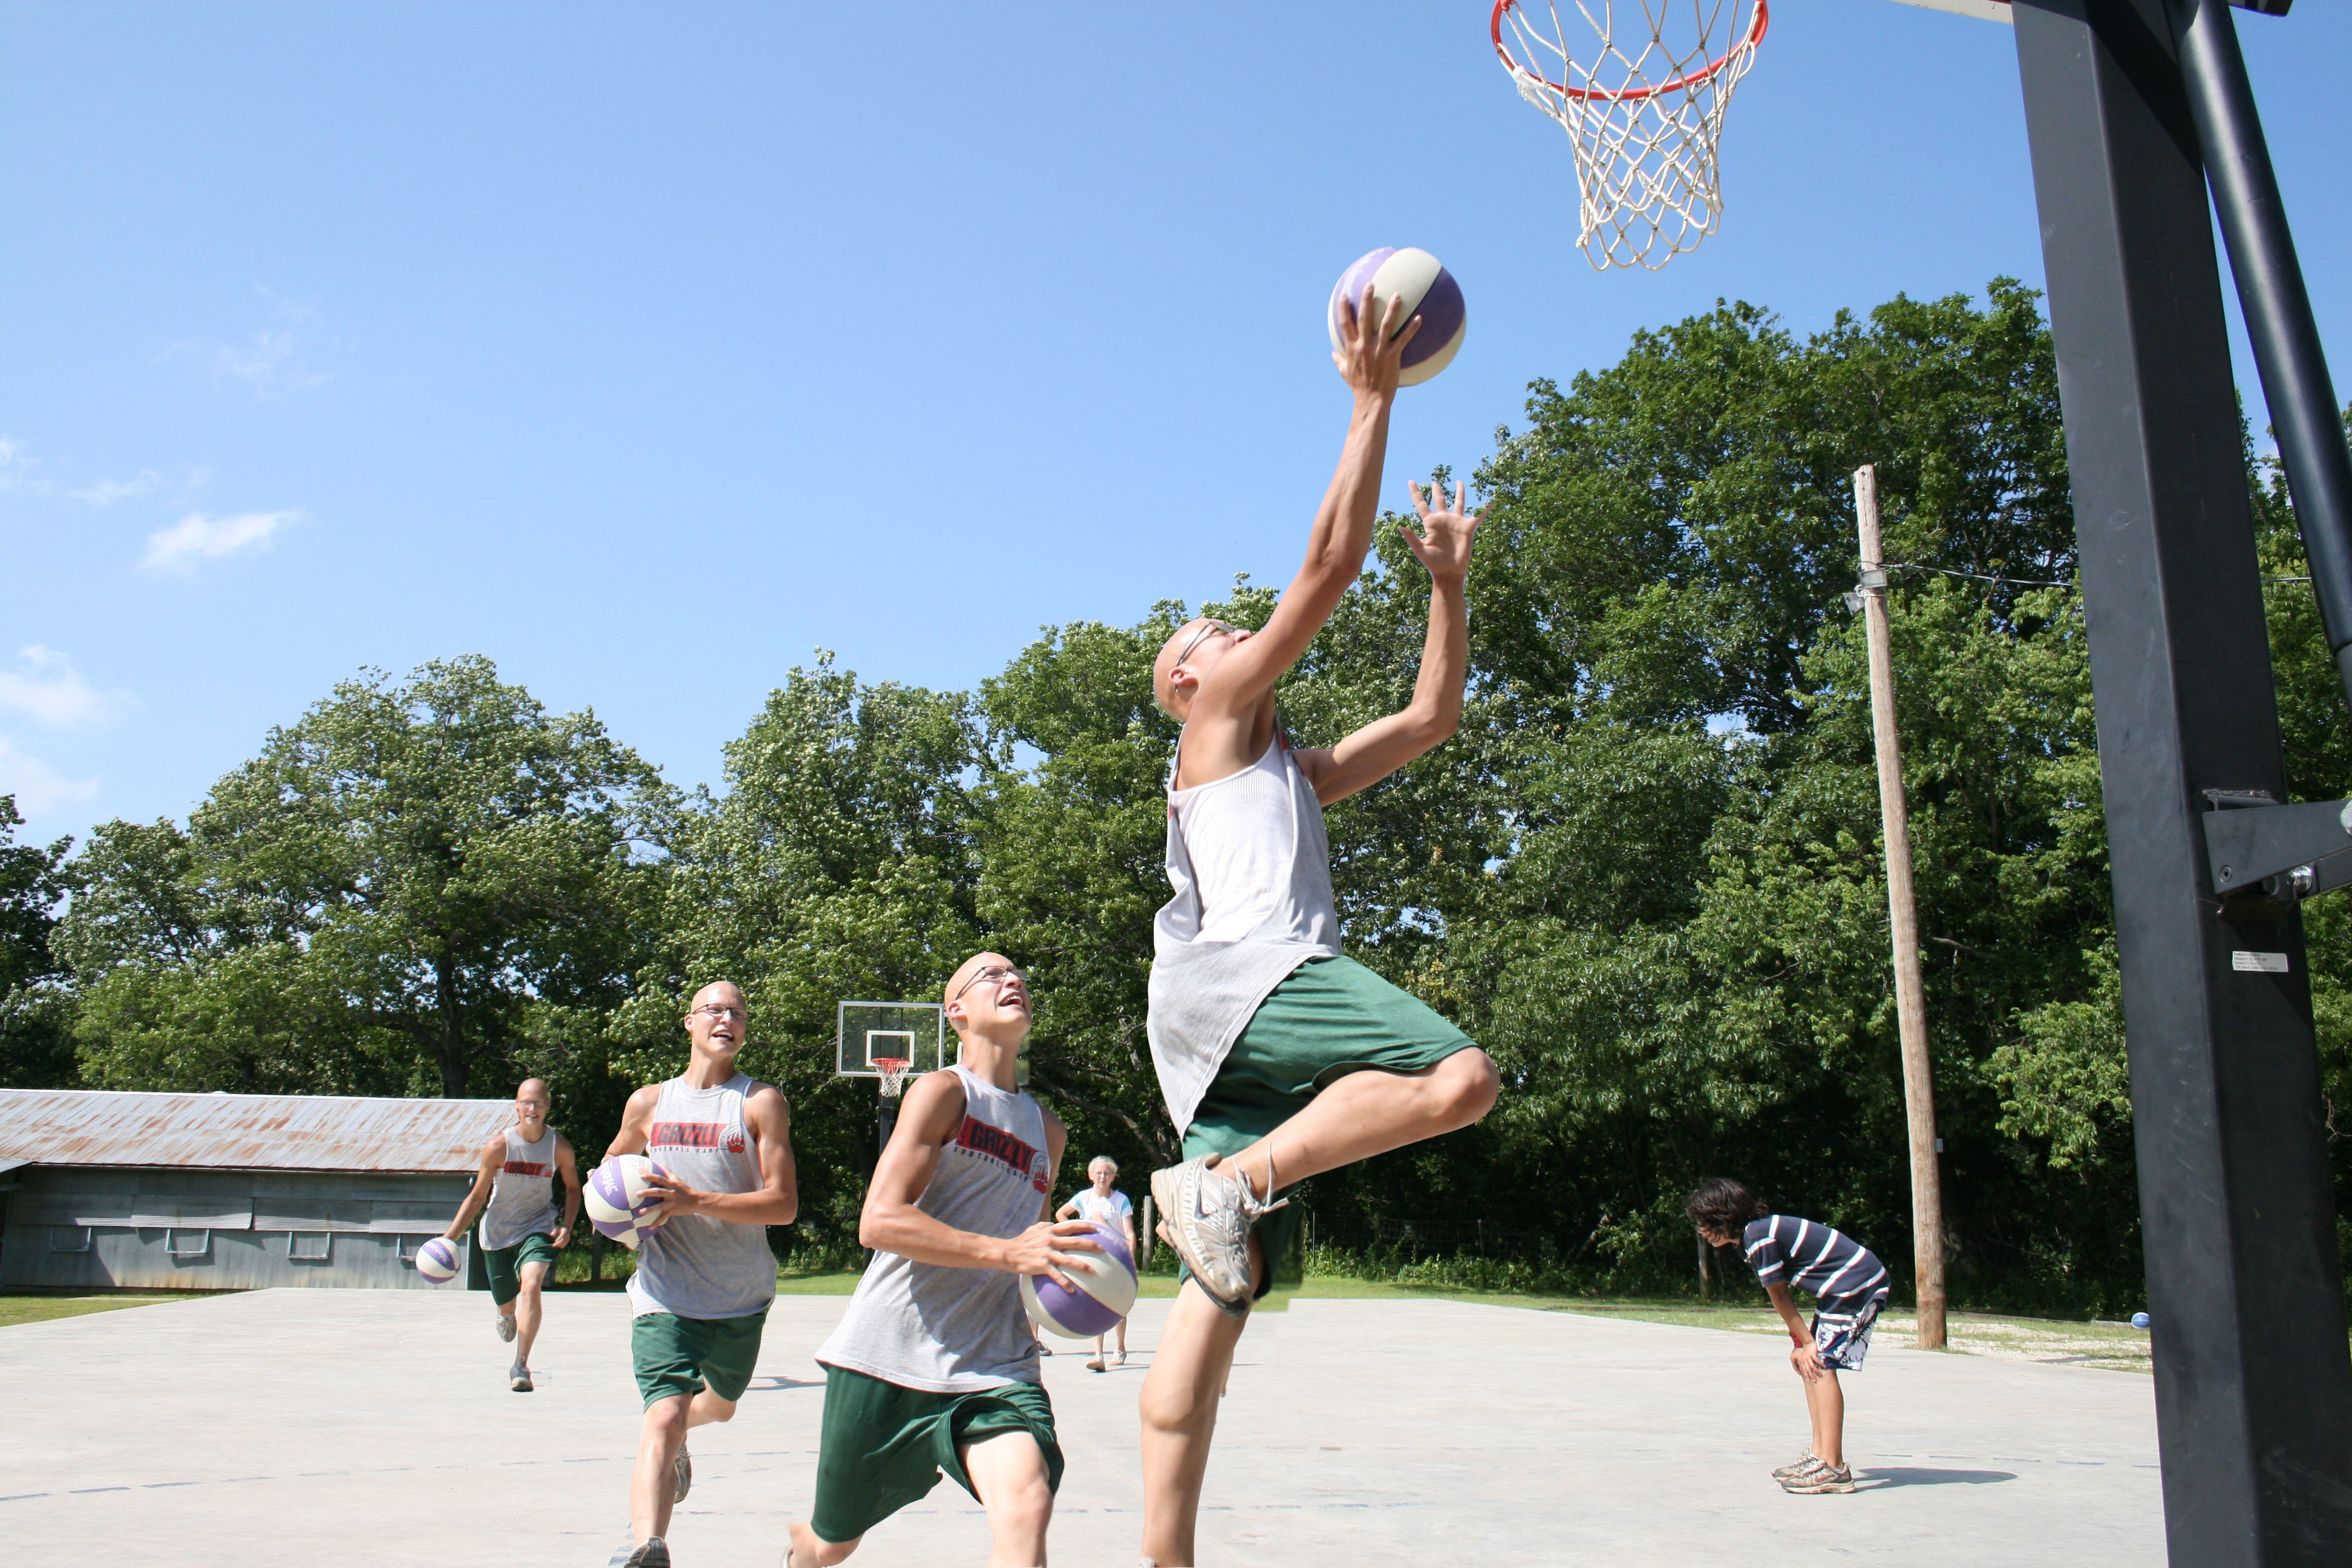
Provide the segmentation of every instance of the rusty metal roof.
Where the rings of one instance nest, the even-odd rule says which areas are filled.
[[[488,1137],[513,1120],[513,1104],[504,1100],[0,1089],[0,1164],[16,1161],[38,1164],[425,1173],[472,1171]]]

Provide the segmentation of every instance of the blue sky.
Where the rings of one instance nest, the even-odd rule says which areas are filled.
[[[588,707],[680,784],[709,780],[769,689],[821,646],[867,678],[968,688],[1052,622],[1138,619],[1156,599],[1213,595],[1238,572],[1287,579],[1347,412],[1320,322],[1330,279],[1365,249],[1417,243],[1446,259],[1469,298],[1468,342],[1446,374],[1401,398],[1388,483],[1486,456],[1533,379],[1612,363],[1634,331],[1742,298],[1810,331],[1838,310],[2042,276],[2011,29],[1874,0],[1786,0],[1727,119],[1723,231],[1662,273],[1594,273],[1578,255],[1567,139],[1517,98],[1486,43],[1485,3],[978,6],[42,5],[0,7],[0,777],[45,838],[111,817],[183,816],[216,778],[353,671],[478,651],[556,709]],[[2352,383],[2352,195],[2338,97],[2352,8],[2308,0],[2290,18],[2239,17],[2338,383]]]

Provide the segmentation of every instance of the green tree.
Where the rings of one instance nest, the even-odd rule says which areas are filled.
[[[86,1000],[79,1029],[87,1076],[107,1086],[503,1094],[520,1070],[592,1089],[604,1079],[602,1027],[645,955],[666,872],[658,856],[674,805],[656,773],[607,736],[593,714],[552,715],[478,657],[425,665],[403,684],[377,672],[346,682],[216,785],[187,826],[106,824],[81,861],[86,886],[59,935]]]
[[[72,879],[66,864],[72,840],[63,837],[46,847],[16,843],[16,829],[23,824],[14,795],[0,795],[0,1087],[39,1088],[71,1086],[78,1079],[71,1037],[72,997],[63,984],[64,968],[51,947],[59,906],[69,891]]]

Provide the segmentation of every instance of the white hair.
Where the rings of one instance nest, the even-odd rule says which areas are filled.
[[[1107,1154],[1097,1154],[1089,1160],[1087,1168],[1089,1173],[1098,1165],[1108,1165],[1115,1177],[1119,1168],[1117,1162]]]

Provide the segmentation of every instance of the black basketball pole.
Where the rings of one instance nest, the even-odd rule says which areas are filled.
[[[2305,544],[2327,641],[2347,695],[2352,695],[2352,457],[2229,5],[2222,0],[2169,0],[2177,49],[2213,200]]]
[[[2286,799],[2274,691],[2204,170],[2166,0],[2019,0],[2012,5],[2045,260],[2085,604],[2129,1057],[2168,1541],[2178,1568],[2352,1563],[2352,1373],[2303,936],[2296,905],[2261,895],[2218,897],[2206,853],[2205,816],[2226,797]]]

